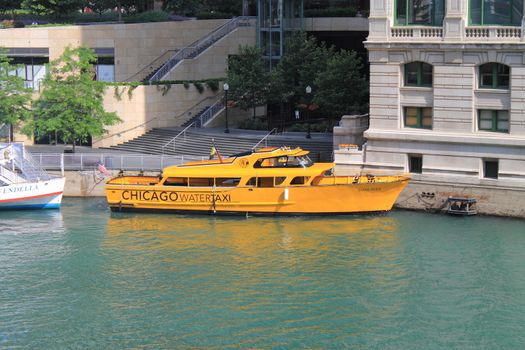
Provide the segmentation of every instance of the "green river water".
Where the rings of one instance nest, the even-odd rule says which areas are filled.
[[[61,210],[0,212],[0,349],[521,349],[525,347],[525,225],[523,220],[482,217],[460,218],[398,210],[381,216],[348,216],[313,218],[260,218],[111,213],[103,199],[77,199],[65,198]]]

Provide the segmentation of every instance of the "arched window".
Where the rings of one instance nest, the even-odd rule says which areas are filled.
[[[509,89],[510,71],[510,67],[506,65],[498,63],[487,63],[479,66],[479,88],[502,89]]]
[[[446,0],[396,0],[395,10],[396,8],[395,21],[395,25],[421,25],[442,26],[445,12],[445,4]]]
[[[521,26],[521,22],[523,15],[523,0],[469,0],[469,21],[471,25],[506,25]]]
[[[404,65],[404,85],[408,86],[431,87],[433,82],[433,69],[432,65],[422,62],[412,62]]]

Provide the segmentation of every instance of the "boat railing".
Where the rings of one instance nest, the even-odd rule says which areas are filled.
[[[23,145],[13,144],[14,155],[13,160],[15,166],[22,174],[25,179],[31,181],[49,180],[51,177],[33,158],[30,153],[26,151]]]
[[[161,155],[133,154],[89,153],[32,153],[33,157],[39,165],[49,171],[66,171],[92,171],[98,169],[99,164],[110,170],[137,171],[145,171],[160,172],[167,166],[183,164],[190,161],[197,161],[209,159],[207,157],[201,156],[179,155],[181,156]]]
[[[265,136],[252,147],[252,149],[256,149],[260,144],[264,142],[266,148],[268,145],[268,137],[272,134],[277,131],[277,128],[273,128],[272,130],[268,132]]]
[[[14,172],[10,170],[5,167],[0,165],[0,182],[5,182],[3,183],[9,184],[23,182],[23,179],[22,179]]]

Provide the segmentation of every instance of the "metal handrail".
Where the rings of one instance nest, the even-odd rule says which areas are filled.
[[[248,16],[238,16],[240,17],[235,17],[229,20],[202,38],[175,53],[171,58],[166,61],[166,63],[153,74],[148,81],[150,84],[155,81],[159,81],[175,67],[183,59],[196,57],[207,48],[224,36],[228,34],[236,28],[240,26],[247,26],[251,24],[247,23],[242,22],[255,18]]]
[[[195,126],[196,122],[196,121],[192,123],[191,123],[174,137],[172,139],[162,146],[161,151],[162,149],[162,153],[164,153],[165,148],[176,140],[180,135],[184,135],[185,138],[186,131],[190,128]]]
[[[196,127],[200,127],[201,128],[205,126],[205,124],[209,122],[213,117],[214,116],[225,108],[224,104],[223,103],[223,94],[219,94],[217,97],[218,97],[215,102],[202,113],[198,120],[199,121],[196,125]]]
[[[197,127],[204,127],[204,125],[210,121],[213,117],[214,116],[225,108],[222,102],[218,101],[204,112],[199,118],[199,122]]]
[[[126,82],[133,82],[142,81],[157,68],[162,66],[162,65],[179,50],[175,49],[171,49],[165,51],[165,52],[144,66],[141,70],[124,80]],[[137,77],[143,77],[139,79]]]
[[[277,128],[274,128],[269,132],[258,142],[252,147],[252,149],[256,149],[263,141],[265,141],[265,145],[267,148],[267,139],[270,135],[276,131],[277,131]]]
[[[157,119],[157,117],[155,117],[145,122],[128,129],[122,131],[116,132],[112,134],[96,140],[98,142],[118,135],[122,135],[123,134],[141,127],[146,125]]]

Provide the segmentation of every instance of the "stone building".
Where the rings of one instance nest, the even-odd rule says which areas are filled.
[[[459,193],[487,199],[480,207],[507,204],[516,206],[514,199],[525,200],[525,79],[524,2],[520,0],[371,0],[369,24],[369,36],[365,44],[369,52],[370,68],[370,127],[365,133],[367,142],[362,158],[364,171],[386,170],[412,173],[412,190],[455,194]],[[346,160],[344,152],[336,152],[336,161],[346,164],[348,169],[354,169],[360,165]],[[525,215],[511,208],[516,215]]]

